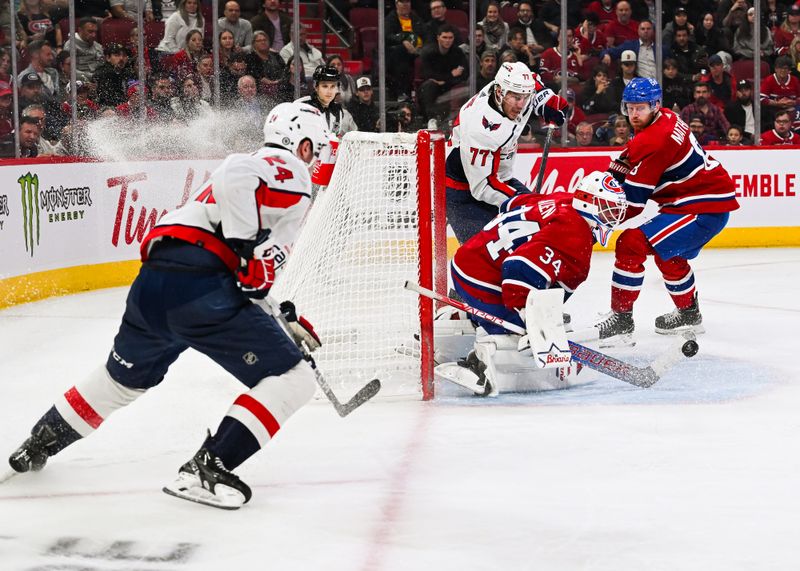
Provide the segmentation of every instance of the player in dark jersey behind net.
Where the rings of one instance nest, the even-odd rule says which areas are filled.
[[[499,213],[487,226],[458,249],[451,264],[451,272],[456,292],[467,304],[527,329],[530,335],[522,336],[511,334],[498,325],[474,316],[469,317],[478,325],[473,350],[464,362],[440,364],[436,370],[439,375],[482,395],[519,390],[545,390],[570,386],[563,364],[546,365],[533,356],[542,354],[528,348],[542,343],[547,351],[553,342],[559,346],[558,338],[566,341],[561,311],[563,303],[588,276],[593,245],[597,239],[604,243],[613,228],[625,217],[627,203],[620,185],[609,173],[596,171],[583,178],[573,194],[564,192],[545,195],[519,194],[500,205]],[[549,319],[535,320],[532,315],[548,314]],[[552,305],[542,312],[541,304]],[[533,342],[535,333],[542,342]]]
[[[733,181],[724,168],[702,149],[686,124],[671,110],[661,107],[662,90],[655,80],[635,77],[625,89],[622,98],[622,113],[627,115],[636,134],[609,168],[621,183],[629,203],[628,218],[643,212],[646,202],[653,201],[658,205],[658,214],[635,228],[624,230],[616,243],[610,314],[595,325],[602,346],[633,343],[633,306],[643,286],[646,257],[652,255],[662,274],[666,288],[676,307],[675,311],[656,317],[655,324],[656,333],[674,334],[689,330],[698,333],[704,332],[697,298],[694,274],[689,263],[711,239],[726,226],[730,212],[738,208]]]

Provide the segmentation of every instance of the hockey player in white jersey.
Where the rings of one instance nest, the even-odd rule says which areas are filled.
[[[543,85],[539,77],[523,63],[503,63],[494,80],[463,105],[455,122],[450,142],[451,148],[446,161],[446,181],[447,219],[461,244],[477,233],[497,215],[499,205],[516,193],[531,191],[511,175],[519,138],[532,116],[542,117],[546,121],[560,125],[564,124],[567,105],[565,100]]]
[[[113,411],[129,404],[162,381],[170,365],[189,347],[205,354],[243,383],[248,390],[235,399],[213,436],[210,432],[197,453],[179,469],[178,479],[163,490],[171,495],[225,509],[236,509],[251,498],[251,489],[231,471],[264,446],[297,410],[312,398],[316,387],[313,371],[294,342],[274,319],[249,299],[265,297],[291,250],[311,200],[309,166],[327,147],[330,135],[320,111],[305,104],[287,103],[275,106],[264,124],[264,147],[254,153],[229,155],[183,207],[165,215],[144,239],[141,250],[143,265],[129,292],[124,315],[106,364],[62,394],[34,426],[29,437],[8,459],[15,472],[40,471],[50,457],[97,429]],[[294,337],[303,339],[311,350],[320,344],[309,322],[296,318],[292,307],[282,305]],[[156,420],[150,427],[156,440],[160,423]]]

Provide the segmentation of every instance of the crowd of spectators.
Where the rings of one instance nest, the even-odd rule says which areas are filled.
[[[296,74],[302,96],[313,94],[311,75],[323,63],[341,72],[339,103],[350,112],[359,130],[381,130],[376,101],[378,53],[361,36],[366,30],[336,24],[352,43],[352,58],[360,61],[363,73],[350,76],[340,51],[324,54],[302,20],[297,42],[293,36],[292,16],[278,0],[247,0],[220,2],[221,13],[217,15],[219,55],[219,101],[215,101],[211,4],[205,0],[146,0],[142,16],[145,24],[144,81],[140,81],[138,61],[138,0],[75,0],[75,38],[69,37],[67,0],[18,0],[13,42],[7,1],[0,11],[0,156],[14,156],[12,90],[19,96],[19,135],[23,157],[68,153],[82,123],[113,116],[133,122],[186,123],[213,113],[216,105],[240,113],[241,119],[258,125],[272,105],[294,99]],[[474,73],[477,90],[489,84],[502,62],[522,61],[552,89],[561,90],[561,61],[566,56],[569,145],[623,145],[632,132],[620,109],[622,90],[635,77],[657,77],[654,0],[577,0],[568,2],[567,46],[560,45],[561,0],[479,1],[475,35],[471,38],[463,0],[396,0],[387,3],[385,22],[386,91],[390,102],[386,130],[410,130],[426,126],[448,129],[459,107],[469,98],[469,73]],[[797,144],[800,134],[800,1],[762,0],[760,23],[749,0],[663,0],[663,105],[680,114],[702,145]],[[760,94],[753,93],[754,34],[758,28],[763,69]],[[338,0],[333,3],[346,15],[354,8],[377,8],[377,0]],[[121,22],[125,33],[109,39],[100,35],[110,22]],[[77,124],[72,124],[71,74],[74,66]],[[17,50],[17,75],[11,75],[11,49]],[[759,96],[762,112],[759,118],[753,112],[753,98]],[[538,132],[535,127],[523,141],[536,142]],[[477,59],[469,65],[470,41]],[[293,68],[296,49],[302,70]],[[153,28],[161,34],[154,42]],[[75,61],[69,55],[74,43]]]

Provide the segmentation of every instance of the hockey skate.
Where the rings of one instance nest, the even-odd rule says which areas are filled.
[[[599,347],[631,346],[635,344],[632,335],[634,331],[634,322],[632,316],[632,312],[615,312],[613,311],[606,315],[598,322],[594,326],[598,331]]]
[[[36,433],[31,435],[9,458],[9,463],[12,469],[18,473],[24,473],[30,471],[39,471],[43,469],[48,459],[52,454],[52,448],[55,444],[57,440],[57,436],[51,427],[46,424],[42,424]]]
[[[673,335],[688,331],[698,334],[705,332],[702,322],[702,316],[699,310],[697,295],[695,294],[691,305],[687,308],[682,309],[678,308],[669,313],[659,316],[655,320],[655,331],[660,334],[667,335]]]
[[[180,468],[178,478],[171,484],[164,487],[163,492],[176,497],[222,509],[232,510],[237,509],[249,501],[252,495],[251,489],[232,472],[226,469],[220,458],[202,447],[190,461],[186,463]]]

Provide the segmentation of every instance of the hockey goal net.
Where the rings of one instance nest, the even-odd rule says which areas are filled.
[[[319,191],[287,265],[275,285],[274,298],[293,300],[297,308],[314,326],[324,344],[313,356],[332,388],[344,399],[374,377],[381,380],[383,387],[379,396],[420,395],[426,400],[433,397],[433,310],[431,302],[403,288],[407,279],[441,292],[446,288],[446,244],[444,190],[444,140],[440,133],[421,131],[417,134],[349,132],[342,140],[330,184]]]

